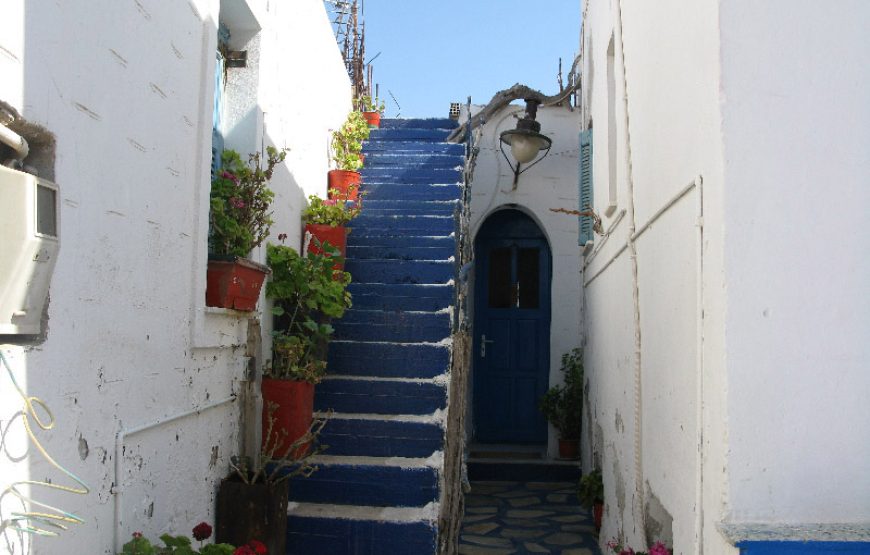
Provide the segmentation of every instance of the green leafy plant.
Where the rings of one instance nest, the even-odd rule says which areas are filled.
[[[309,195],[309,206],[302,213],[302,219],[305,224],[312,224],[327,225],[333,227],[344,226],[360,214],[361,206],[359,202],[353,201],[330,199],[325,200],[320,198],[315,195]]]
[[[385,103],[379,100],[377,97],[373,98],[371,96],[363,95],[355,100],[356,109],[362,112],[378,112],[382,113],[385,109]]]
[[[582,476],[579,481],[578,488],[578,497],[582,505],[591,508],[596,504],[604,502],[603,480],[600,468],[596,469],[591,472]]]
[[[192,529],[192,533],[194,538],[200,542],[200,546],[198,550],[193,547],[191,539],[186,536],[174,536],[167,534],[160,536],[163,546],[155,546],[140,532],[133,532],[131,540],[122,546],[122,550],[119,555],[244,555],[251,554],[258,555],[268,553],[265,545],[256,540],[251,540],[249,544],[237,548],[232,545],[224,543],[203,545],[204,541],[212,536],[212,527],[203,521]]]
[[[581,421],[583,390],[583,374],[582,349],[575,349],[563,355],[561,362],[561,370],[564,376],[564,383],[550,388],[539,401],[539,408],[543,413],[546,419],[558,429],[562,439],[577,440],[581,435]]]
[[[343,170],[355,171],[362,167],[362,161],[360,156],[363,141],[368,139],[370,131],[368,125],[361,112],[352,111],[345,122],[339,130],[333,132],[332,141],[333,158],[338,169]]]
[[[242,160],[238,153],[232,150],[224,150],[222,156],[222,169],[212,182],[210,206],[210,254],[247,257],[252,249],[260,245],[268,235],[273,222],[269,208],[275,194],[266,186],[272,177],[275,166],[285,159],[286,151],[267,146],[266,166],[262,167],[259,153],[251,154],[247,163]]]
[[[351,305],[351,297],[346,287],[350,282],[350,273],[334,270],[334,265],[342,260],[338,250],[325,242],[322,246],[323,254],[308,253],[304,257],[288,246],[267,245],[267,261],[272,271],[271,281],[267,283],[266,294],[274,303],[272,311],[278,325],[272,335],[273,341],[272,359],[265,369],[265,375],[272,378],[297,380],[318,383],[325,372],[327,343],[334,330],[329,321],[333,318],[340,318]]]

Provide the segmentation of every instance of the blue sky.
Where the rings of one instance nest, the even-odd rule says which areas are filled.
[[[564,75],[569,69],[579,45],[580,0],[382,0],[360,0],[365,9],[367,61],[381,52],[373,62],[375,83],[380,84],[380,98],[386,102],[386,117],[446,117],[450,102],[465,102],[470,94],[475,104],[484,104],[498,91],[520,81],[546,94],[554,94],[557,90],[558,59],[562,58]]]

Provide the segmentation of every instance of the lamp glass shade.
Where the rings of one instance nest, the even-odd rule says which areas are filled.
[[[517,162],[522,163],[527,163],[535,158],[540,148],[537,138],[517,133],[511,137],[511,153]]]

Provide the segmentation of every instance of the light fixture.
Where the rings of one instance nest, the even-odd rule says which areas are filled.
[[[552,142],[550,138],[540,133],[541,124],[535,120],[539,101],[535,99],[525,99],[526,105],[526,111],[524,117],[519,119],[515,129],[503,131],[500,135],[500,150],[514,173],[513,187],[516,188],[519,175],[542,160],[549,152]],[[505,144],[510,145],[512,155],[516,162],[516,166],[512,165],[504,149]],[[533,162],[540,152],[544,151],[543,155]],[[525,168],[520,170],[521,164],[530,164]]]

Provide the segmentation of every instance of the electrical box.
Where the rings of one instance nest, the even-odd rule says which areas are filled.
[[[59,247],[59,221],[58,188],[54,183],[26,173],[0,166],[0,334],[39,334],[41,330],[41,319]]]

